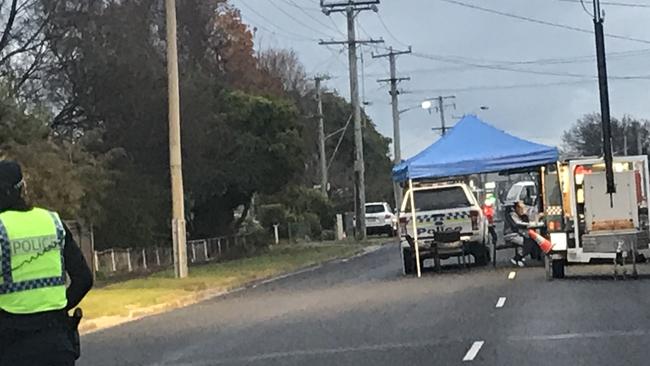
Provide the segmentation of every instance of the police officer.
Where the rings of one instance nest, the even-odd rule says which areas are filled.
[[[517,201],[513,206],[508,208],[505,216],[504,233],[504,238],[505,242],[515,246],[515,255],[511,260],[511,264],[521,267],[525,267],[525,257],[534,253],[538,245],[532,240],[528,234],[528,229],[543,226],[542,222],[531,222],[526,212],[526,205],[521,201]]]
[[[73,365],[78,356],[75,342],[78,338],[67,312],[76,307],[92,286],[92,274],[80,250],[67,228],[56,213],[28,205],[23,197],[25,187],[21,167],[13,161],[0,161],[0,365],[61,366]],[[69,285],[66,289],[66,272],[70,280]]]

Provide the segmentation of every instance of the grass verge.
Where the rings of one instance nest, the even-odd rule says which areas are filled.
[[[333,259],[350,256],[361,250],[365,246],[356,244],[347,244],[343,245],[299,245],[273,247],[268,252],[255,257],[191,267],[189,277],[185,279],[174,279],[172,271],[159,272],[145,278],[135,279],[92,290],[80,305],[84,310],[85,320],[111,316],[127,316],[134,310],[172,302],[178,299],[207,290],[215,291],[232,289],[257,280],[285,273]]]

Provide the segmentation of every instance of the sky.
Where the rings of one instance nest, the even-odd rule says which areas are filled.
[[[442,95],[455,95],[446,111],[447,123],[451,124],[464,114],[478,114],[481,119],[516,136],[551,145],[560,146],[562,133],[584,114],[600,111],[592,17],[586,12],[592,10],[591,0],[584,0],[585,8],[576,0],[381,0],[378,12],[364,11],[357,16],[357,39],[384,39],[384,44],[363,46],[363,97],[368,103],[366,110],[382,134],[392,138],[393,134],[389,86],[376,80],[389,77],[388,58],[372,58],[372,53],[384,53],[389,46],[402,50],[411,45],[413,54],[399,56],[397,60],[398,77],[411,77],[410,81],[401,82],[400,109],[411,109],[401,115],[401,142],[403,159],[413,156],[439,138],[439,132],[433,131],[441,123],[437,111],[431,113],[419,107],[424,100]],[[345,40],[346,22],[342,12],[327,16],[320,11],[319,0],[230,0],[241,11],[243,20],[255,30],[256,48],[290,48],[296,52],[311,77],[328,73],[332,78],[324,84],[349,100],[348,58],[345,46],[321,46],[319,40]],[[611,113],[614,118],[629,115],[639,118],[650,118],[650,0],[601,0],[604,13]]]

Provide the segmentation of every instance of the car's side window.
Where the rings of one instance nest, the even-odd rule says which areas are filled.
[[[526,199],[528,195],[528,190],[526,189],[522,189],[519,195],[519,200],[523,200],[522,201]]]

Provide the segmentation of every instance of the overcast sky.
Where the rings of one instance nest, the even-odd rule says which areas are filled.
[[[398,76],[410,76],[412,80],[401,83],[400,109],[418,106],[425,99],[442,95],[456,95],[456,109],[451,108],[446,111],[449,123],[462,114],[478,112],[482,119],[517,136],[552,145],[560,145],[562,132],[583,114],[599,110],[594,38],[592,33],[551,26],[491,13],[461,5],[467,4],[519,16],[591,31],[594,23],[579,3],[562,0],[382,0],[377,14],[369,11],[358,15],[358,39],[382,38],[386,41],[382,47],[413,48],[413,55],[398,56]],[[294,48],[310,75],[328,73],[334,77],[326,85],[349,99],[349,83],[347,75],[347,53],[342,46],[319,46],[317,40],[344,39],[345,19],[342,13],[326,16],[319,10],[319,0],[230,0],[241,10],[245,22],[257,28],[256,47]],[[606,38],[612,116],[617,117],[627,114],[640,118],[650,117],[650,0],[609,0],[602,6],[605,12],[605,33],[616,36]],[[371,52],[383,52],[369,46],[364,48],[365,68],[365,99],[373,104],[365,108],[382,134],[393,138],[390,100],[387,85],[377,84],[376,79],[388,77],[388,59],[372,59]],[[439,125],[439,117],[419,108],[402,114],[402,153],[404,158],[412,156],[436,140],[439,134],[430,129]],[[635,6],[614,6],[609,2],[617,2]],[[585,0],[586,8],[591,11],[590,0]],[[483,105],[490,107],[486,112],[478,109]]]

